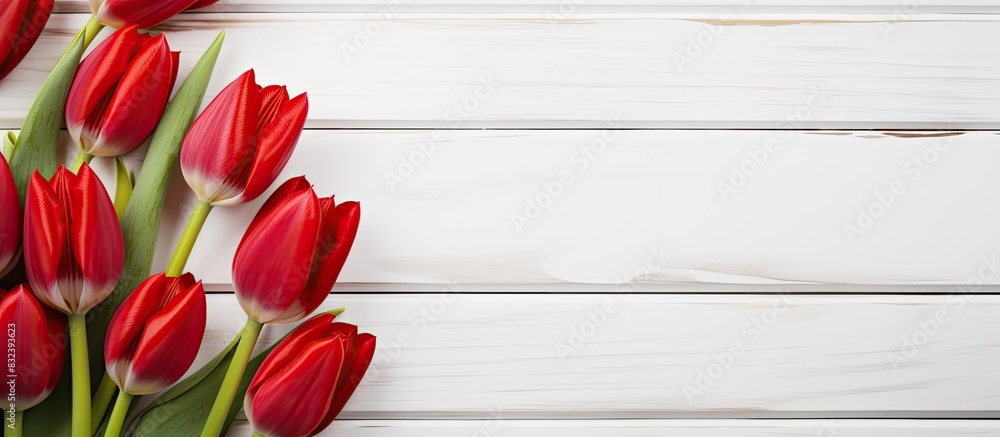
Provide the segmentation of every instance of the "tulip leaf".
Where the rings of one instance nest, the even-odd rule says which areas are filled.
[[[152,135],[148,151],[139,173],[131,196],[121,221],[125,247],[125,262],[120,280],[111,295],[103,302],[88,313],[89,346],[93,386],[96,387],[104,372],[103,353],[107,327],[114,312],[135,287],[149,276],[167,189],[179,157],[180,147],[187,132],[198,113],[221,48],[225,33],[223,30],[207,49],[181,86],[168,106]]]
[[[3,140],[3,147],[2,152],[5,158],[9,162],[10,158],[13,154],[15,147],[17,139],[17,135],[12,131],[8,131]]]
[[[207,365],[166,392],[151,405],[137,415],[131,437],[185,437],[200,434],[208,418],[213,405],[220,390],[235,352],[235,347],[240,337],[238,336],[221,353]],[[242,408],[245,394],[253,377],[267,356],[277,345],[277,343],[252,359],[248,365],[220,435],[226,435],[236,417]]]
[[[24,198],[29,180],[36,169],[47,179],[55,172],[57,161],[56,155],[59,135],[64,122],[65,105],[71,84],[86,48],[103,26],[92,18],[74,38],[42,86],[27,114],[22,128],[13,149],[13,154],[9,158],[11,170],[23,205]]]
[[[124,214],[132,193],[134,185],[134,178],[126,166],[121,156],[116,156],[116,185],[114,203],[116,214],[120,221]]]

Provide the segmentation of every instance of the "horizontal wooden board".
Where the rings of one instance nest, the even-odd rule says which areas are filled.
[[[217,13],[185,15],[166,26],[173,48],[183,51],[181,72],[187,72],[221,27],[229,33],[209,93],[215,93],[245,69],[256,68],[261,83],[286,83],[292,92],[309,91],[311,98],[310,127],[364,128],[601,127],[612,121],[624,127],[803,129],[807,128],[893,128],[956,129],[1000,127],[1000,57],[982,55],[993,52],[992,41],[1000,40],[1000,16],[985,14],[750,14],[739,15],[664,13],[580,14],[553,18],[544,14],[463,14],[399,12],[381,18],[361,13],[257,14]],[[0,127],[17,128],[48,70],[86,18],[85,14],[61,14],[50,19],[49,29],[19,69],[0,84]]]
[[[811,420],[611,420],[546,421],[542,420],[509,420],[498,414],[497,418],[483,420],[421,421],[399,420],[337,420],[319,437],[394,437],[402,435],[414,437],[476,437],[485,436],[508,437],[550,437],[556,435],[571,435],[579,437],[598,437],[627,435],[633,437],[658,437],[668,434],[690,437],[835,437],[981,437],[997,435],[1000,431],[1000,424],[990,421],[853,420],[843,419]],[[230,436],[249,436],[252,430],[248,424],[241,422],[234,426]]]
[[[881,12],[898,14],[939,12],[956,13],[995,12],[1000,10],[1000,3],[995,0],[965,0],[942,3],[919,0],[898,1],[886,0],[723,0],[585,0],[296,0],[285,2],[270,0],[223,0],[214,5],[199,12],[345,12],[372,12],[387,11],[397,8],[409,11],[442,11],[447,12],[470,11],[498,11],[549,12],[555,14],[566,14],[595,11],[644,10],[660,11],[665,10],[719,12],[727,9],[761,11]],[[65,0],[56,3],[56,10],[62,12],[85,12],[91,10],[88,0]]]
[[[362,201],[362,227],[340,282],[362,286],[354,291],[425,291],[446,289],[468,291],[720,291],[696,284],[739,284],[751,286],[732,291],[800,291],[871,292],[872,288],[849,284],[890,285],[884,292],[997,292],[1000,207],[1000,180],[994,167],[1000,160],[1000,137],[994,133],[695,131],[311,131],[307,131],[279,181],[305,173],[320,194]],[[230,290],[230,263],[240,238],[263,199],[251,204],[213,210],[188,266],[215,289]],[[155,267],[163,269],[195,200],[178,174],[168,197]],[[112,163],[102,160],[96,166],[108,172]]]
[[[378,336],[378,349],[371,371],[345,409],[345,419],[487,419],[498,413],[509,419],[570,419],[792,417],[830,418],[875,417],[953,418],[964,417],[998,417],[1000,384],[994,365],[1000,356],[1000,296],[893,296],[587,295],[487,295],[445,293],[422,295],[332,295],[321,309],[348,308],[339,318]],[[204,362],[238,333],[245,318],[233,294],[210,294],[208,331],[199,362]],[[260,346],[281,337],[290,325],[266,326]]]

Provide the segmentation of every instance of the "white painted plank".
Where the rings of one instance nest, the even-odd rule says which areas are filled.
[[[916,13],[972,13],[997,12],[1000,8],[1000,3],[995,0],[965,0],[942,3],[923,0],[751,0],[517,0],[296,0],[285,2],[278,2],[274,0],[224,0],[199,12],[379,12],[397,9],[411,12],[422,11],[458,12],[462,11],[547,12],[555,14],[570,14],[583,12],[632,10],[661,11],[668,10],[698,12],[720,12],[724,10],[751,10],[757,12],[775,11],[780,12],[802,11],[821,12],[875,12],[901,15]],[[88,0],[64,0],[56,3],[58,12],[88,12],[90,7]]]
[[[336,421],[319,437],[394,437],[402,435],[414,437],[480,437],[484,436],[507,437],[545,437],[570,435],[580,437],[604,437],[608,436],[659,437],[666,435],[678,435],[686,437],[872,437],[984,437],[1000,435],[1000,424],[994,421],[970,421],[864,420],[835,419],[815,420],[616,420],[580,420],[574,421],[512,420],[501,417],[479,421],[341,420]],[[231,431],[229,436],[249,436],[252,430],[246,422],[240,422]]]
[[[518,284],[534,284],[533,291],[713,291],[679,284],[758,284],[746,291],[774,292],[790,284],[828,284],[817,291],[867,291],[871,288],[837,284],[895,285],[885,292],[929,291],[910,286],[929,285],[936,291],[979,292],[978,284],[1000,284],[996,263],[1000,244],[1000,202],[1000,180],[994,165],[1000,161],[999,137],[991,132],[968,132],[960,135],[862,132],[674,131],[307,131],[280,180],[305,173],[321,195],[337,194],[339,200],[361,200],[363,210],[361,231],[340,282],[375,286],[388,291],[428,291],[409,284],[470,291],[478,285],[495,286],[492,291],[512,291]],[[248,206],[215,209],[191,257],[190,268],[210,285],[228,290],[231,257],[262,198]],[[169,193],[156,266],[164,267],[194,201],[180,176]],[[740,187],[731,181],[743,175],[741,166],[754,171]],[[735,191],[720,195],[719,183],[731,184]],[[413,165],[412,174],[400,170],[401,162]],[[859,209],[874,212],[870,225]],[[750,155],[767,161],[756,166]],[[551,203],[549,191],[559,193]]]
[[[373,366],[344,412],[345,419],[487,419],[498,413],[509,419],[567,419],[794,417],[912,417],[916,418],[995,417],[1000,405],[1000,380],[994,366],[1000,355],[1000,296],[978,296],[628,295],[489,295],[465,294],[412,295],[333,295],[321,309],[348,308],[340,318],[378,336],[379,345]],[[208,331],[199,363],[208,359],[238,332],[245,317],[232,294],[211,294]],[[266,326],[260,345],[278,339],[289,325]]]
[[[624,127],[799,128],[1000,128],[1000,57],[984,55],[995,52],[991,41],[1000,40],[1000,15],[914,14],[896,18],[882,14],[748,14],[723,19],[717,14],[580,14],[558,20],[542,14],[397,14],[381,23],[368,14],[311,14],[190,14],[167,25],[173,48],[184,51],[181,71],[187,72],[221,26],[229,32],[209,94],[216,92],[239,73],[254,66],[262,83],[285,82],[292,92],[308,91],[311,96],[311,127],[601,127],[612,119]],[[20,69],[0,84],[0,127],[18,127],[45,74],[85,18],[84,14],[63,14],[52,18],[47,32]]]

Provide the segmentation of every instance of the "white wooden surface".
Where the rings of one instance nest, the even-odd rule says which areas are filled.
[[[380,348],[371,374],[326,436],[693,436],[967,437],[1000,435],[1000,382],[994,365],[1000,357],[999,201],[1000,119],[1000,1],[722,0],[476,0],[224,0],[207,10],[186,14],[162,27],[182,57],[182,78],[220,27],[229,33],[209,94],[252,66],[261,81],[310,92],[312,110],[307,132],[283,176],[306,174],[321,193],[363,202],[363,221],[358,243],[326,308],[348,307],[342,318],[378,335]],[[221,348],[242,325],[243,316],[231,292],[229,260],[258,203],[214,211],[189,265],[211,288],[209,330],[200,361]],[[32,54],[0,87],[0,129],[19,127],[31,99],[73,33],[86,20],[87,1],[64,0]],[[178,177],[168,197],[157,265],[162,268],[193,202]],[[268,327],[261,343],[276,339],[291,326]],[[858,210],[880,211],[869,226]],[[249,436],[247,424],[239,424],[230,435]]]
[[[485,127],[602,127],[612,120],[624,127],[911,129],[1000,128],[1000,57],[984,55],[995,51],[993,41],[1000,40],[1000,15],[952,14],[907,14],[887,24],[886,14],[756,14],[722,22],[717,14],[596,14],[554,21],[541,14],[398,13],[383,22],[368,14],[190,14],[167,25],[172,48],[183,51],[181,71],[187,71],[222,26],[228,30],[227,43],[210,93],[253,66],[262,82],[282,82],[295,92],[308,91],[312,99],[309,126],[316,128]],[[64,13],[50,20],[50,30],[19,69],[0,85],[0,127],[17,127],[44,76],[86,15]]]

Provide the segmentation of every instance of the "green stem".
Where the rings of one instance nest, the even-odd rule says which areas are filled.
[[[251,318],[247,322],[243,330],[236,350],[219,392],[202,433],[202,437],[219,437],[241,382],[253,350],[261,331],[263,324]]]
[[[262,434],[261,434],[255,430],[254,430],[251,436],[252,437],[266,437]]]
[[[91,417],[91,398],[88,350],[85,315],[81,314],[68,315],[71,352],[72,376],[72,403],[73,407],[72,420],[72,437],[90,437],[91,427],[90,423]]]
[[[124,421],[133,397],[132,395],[123,391],[120,391],[106,429],[105,437],[118,437],[120,436]]]
[[[85,25],[83,29],[84,43],[84,47],[88,47],[99,33],[105,26],[105,25],[99,22],[95,16],[91,16],[88,21]]]
[[[118,388],[106,372],[103,376],[97,391],[93,398],[91,418],[91,430],[92,434],[96,432],[104,418],[105,415]]]
[[[187,262],[196,240],[212,208],[210,204],[204,201],[199,200],[191,214],[181,237],[174,252],[170,262],[166,270],[166,275],[170,277],[176,277],[182,275]]]
[[[6,424],[4,427],[4,437],[22,437],[23,421],[23,411],[19,410],[15,412],[14,418],[14,422],[11,424]]]
[[[84,162],[89,163],[93,160],[94,156],[87,153],[81,150],[77,154],[72,166],[72,170],[73,174],[78,173]]]

